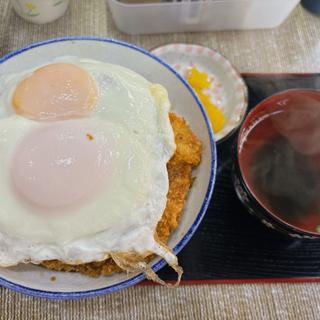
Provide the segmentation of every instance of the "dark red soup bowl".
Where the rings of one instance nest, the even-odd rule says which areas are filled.
[[[235,188],[239,197],[250,213],[256,216],[267,226],[291,236],[299,238],[320,238],[320,91],[314,90],[295,89],[278,93],[261,102],[247,116],[240,130],[236,147],[236,158],[233,176]]]

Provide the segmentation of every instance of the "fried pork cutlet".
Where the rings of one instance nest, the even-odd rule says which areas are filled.
[[[199,165],[201,158],[201,154],[202,148],[201,143],[193,133],[184,119],[179,117],[173,113],[170,113],[170,121],[173,129],[177,148],[173,156],[170,160],[167,165],[169,180],[169,188],[166,207],[161,219],[158,224],[156,229],[157,237],[161,242],[166,243],[171,233],[177,228],[183,209],[187,195],[192,183],[192,169]],[[104,261],[73,265],[66,264],[58,260],[43,261],[42,265],[50,269],[61,271],[79,272],[86,275],[92,276],[109,275],[115,272],[119,272],[123,271],[110,257]]]

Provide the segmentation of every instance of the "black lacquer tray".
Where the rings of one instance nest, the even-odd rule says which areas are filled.
[[[238,133],[235,134],[218,146],[218,161],[217,176],[214,193],[208,210],[200,226],[193,237],[183,250],[178,254],[180,264],[184,267],[183,283],[230,283],[263,281],[267,282],[284,281],[320,281],[320,240],[309,240],[293,239],[269,229],[254,217],[248,214],[237,197],[234,190],[231,177],[232,160],[231,147]],[[307,88],[320,89],[320,74],[243,74],[249,90],[249,110],[266,97],[280,91],[292,88]],[[174,280],[177,276],[167,267],[159,272],[160,276],[167,280]]]

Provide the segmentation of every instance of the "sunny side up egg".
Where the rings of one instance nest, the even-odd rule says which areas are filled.
[[[34,69],[1,77],[0,116],[0,266],[9,266],[24,262],[38,263],[44,260],[58,259],[67,263],[83,263],[106,259],[111,252],[153,252],[163,257],[170,263],[176,264],[176,257],[154,239],[156,226],[166,206],[168,187],[168,177],[166,165],[175,150],[174,136],[168,115],[170,104],[166,90],[160,85],[152,84],[136,73],[120,66],[72,57],[65,57]]]

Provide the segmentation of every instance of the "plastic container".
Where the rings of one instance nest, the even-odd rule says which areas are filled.
[[[117,0],[108,0],[109,6],[114,20],[117,27],[122,31],[129,34],[141,34],[183,32],[187,31],[192,32],[235,29],[251,29],[272,28],[278,26],[284,21],[299,2],[299,0],[206,0],[174,2],[142,3],[124,3]]]

